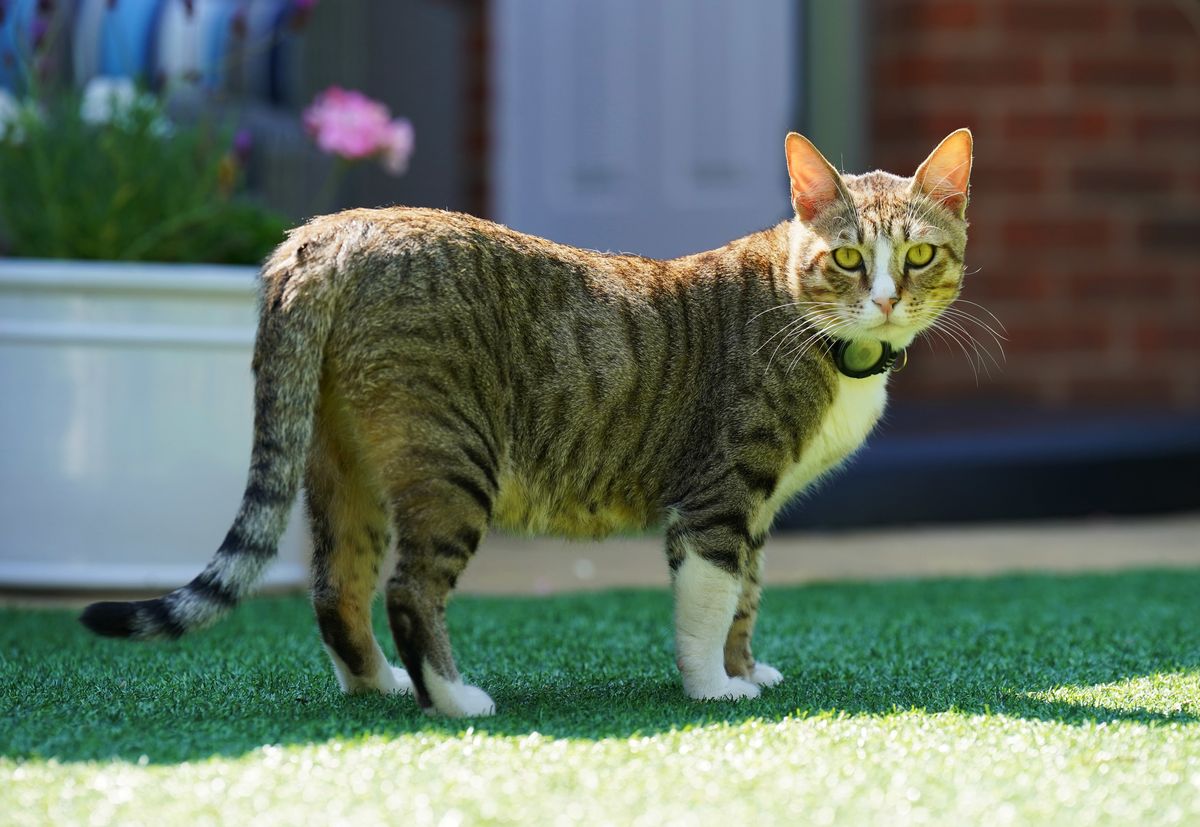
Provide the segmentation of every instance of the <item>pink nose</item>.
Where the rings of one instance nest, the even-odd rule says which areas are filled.
[[[879,307],[885,316],[890,316],[893,310],[894,305],[900,301],[899,297],[895,296],[888,297],[874,298],[873,300]]]

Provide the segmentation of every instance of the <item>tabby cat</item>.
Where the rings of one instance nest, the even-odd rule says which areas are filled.
[[[892,361],[957,297],[962,283],[972,136],[965,128],[947,136],[909,179],[882,172],[841,176],[806,138],[791,132],[784,143],[795,218],[707,252],[667,261],[573,249],[462,214],[424,209],[351,210],[314,219],[292,233],[265,264],[253,369],[256,376],[254,438],[247,484],[237,517],[213,559],[193,581],[159,599],[90,605],[81,621],[100,635],[167,640],[218,621],[252,590],[274,553],[298,489],[304,483],[313,539],[312,598],[320,631],[343,692],[411,692],[424,710],[451,716],[491,715],[494,701],[481,689],[464,683],[455,665],[444,616],[449,593],[490,526],[583,539],[662,526],[673,584],[677,662],[686,694],[695,699],[752,698],[783,677],[751,654],[751,637],[759,607],[763,543],[776,512],[793,496],[855,452],[881,415]],[[370,627],[371,600],[382,580],[391,630],[404,670],[390,666]]]

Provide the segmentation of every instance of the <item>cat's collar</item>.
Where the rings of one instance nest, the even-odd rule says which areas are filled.
[[[894,349],[888,342],[880,340],[856,340],[834,339],[831,353],[835,364],[840,373],[850,378],[865,378],[887,372],[900,360],[898,371],[907,364],[907,354],[905,349]]]

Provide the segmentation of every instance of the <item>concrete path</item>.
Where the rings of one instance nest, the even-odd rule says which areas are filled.
[[[1135,519],[892,529],[857,532],[778,534],[767,541],[767,587],[821,581],[994,575],[1011,572],[1068,572],[1107,571],[1143,567],[1200,568],[1200,513],[1176,516]],[[460,593],[504,595],[545,594],[623,587],[666,587],[669,582],[661,541],[658,537],[581,542],[495,535],[488,538],[458,584]],[[74,593],[16,592],[0,589],[0,606],[79,606],[97,598],[93,595]]]
[[[767,541],[767,586],[818,581],[957,576],[982,576],[1025,571],[1104,571],[1143,567],[1200,567],[1200,514],[1162,518],[878,530],[858,532],[779,534]],[[497,536],[488,539],[460,581],[459,591],[484,594],[540,594],[630,586],[667,586],[668,576],[660,539],[623,539],[592,543]]]

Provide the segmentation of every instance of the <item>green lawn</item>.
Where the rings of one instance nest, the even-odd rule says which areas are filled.
[[[683,699],[672,661],[670,600],[664,591],[645,591],[530,599],[458,598],[450,609],[462,671],[493,694],[501,714],[469,724],[426,718],[410,699],[340,697],[305,601],[297,597],[253,600],[221,626],[175,645],[140,645],[88,637],[68,612],[0,611],[0,823],[7,824],[287,824],[753,824],[1198,823],[1200,806],[1200,571],[1144,572],[1111,576],[1041,577],[825,585],[767,590],[757,654],[786,673],[786,683],[752,702],[697,704]]]

